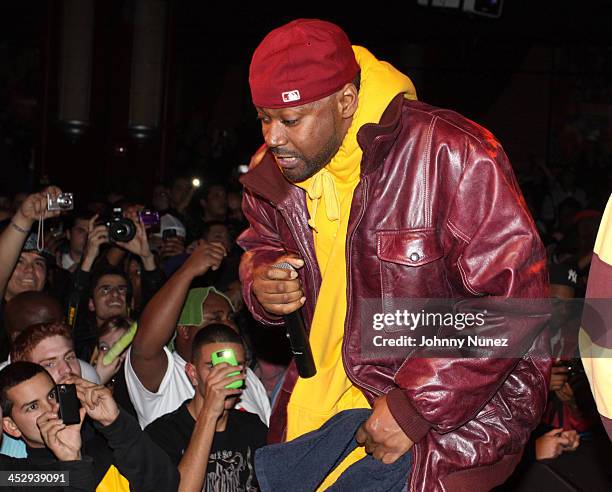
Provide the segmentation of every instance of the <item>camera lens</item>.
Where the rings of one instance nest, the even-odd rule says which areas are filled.
[[[128,242],[134,238],[136,233],[135,227],[132,221],[128,219],[122,218],[111,223],[109,227],[109,235],[111,239],[116,242]]]

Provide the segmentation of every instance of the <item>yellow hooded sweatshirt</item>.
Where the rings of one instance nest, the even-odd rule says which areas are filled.
[[[322,282],[311,326],[310,340],[317,371],[316,376],[308,379],[299,378],[292,393],[288,406],[287,440],[293,439],[318,428],[334,415],[346,409],[370,408],[363,393],[351,383],[344,370],[341,351],[347,306],[346,293],[346,263],[345,252],[348,221],[353,193],[360,179],[360,163],[363,155],[356,138],[358,130],[366,123],[378,123],[386,107],[397,94],[402,93],[409,99],[416,99],[416,92],[410,79],[385,62],[379,61],[365,48],[354,46],[353,50],[361,70],[361,81],[357,111],[339,150],[327,166],[306,181],[296,184],[307,192],[307,203],[317,259],[322,276]],[[324,490],[351,464],[366,455],[362,447],[353,452],[330,474],[319,489]]]

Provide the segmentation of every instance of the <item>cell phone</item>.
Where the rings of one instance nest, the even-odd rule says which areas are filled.
[[[56,386],[56,391],[57,401],[59,405],[59,416],[65,425],[70,425],[79,424],[81,420],[79,411],[81,406],[80,402],[77,396],[76,387],[74,384],[61,384]]]
[[[172,238],[177,236],[177,232],[176,229],[165,229],[162,234],[162,239],[167,239]]]
[[[239,366],[234,352],[232,348],[227,348],[212,353],[211,358],[212,365],[215,366],[221,363],[227,363],[231,366]],[[225,388],[230,389],[237,389],[243,387],[243,380],[237,380],[225,386]],[[231,373],[226,377],[231,377],[240,374],[240,371],[235,372]]]

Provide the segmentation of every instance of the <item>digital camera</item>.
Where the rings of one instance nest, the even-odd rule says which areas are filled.
[[[159,213],[156,211],[146,210],[146,209],[139,212],[139,217],[141,221],[145,227],[154,227],[160,225],[160,220]]]
[[[121,208],[113,208],[112,215],[105,223],[108,228],[109,240],[112,242],[129,242],[136,236],[136,228],[134,223],[130,219],[123,217],[123,212]]]
[[[48,211],[60,211],[71,210],[74,208],[73,193],[62,193],[55,198],[48,194],[47,195],[47,200],[48,204],[47,207]]]

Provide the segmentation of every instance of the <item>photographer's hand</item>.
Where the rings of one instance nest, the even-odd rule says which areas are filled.
[[[39,220],[42,215],[45,219],[58,216],[60,212],[56,211],[49,212],[47,209],[48,201],[47,194],[53,198],[57,198],[62,192],[58,187],[50,186],[42,191],[28,196],[21,205],[13,217],[13,222],[25,229],[29,229],[35,221]]]
[[[124,214],[126,218],[130,219],[134,224],[136,229],[135,237],[130,242],[118,242],[117,244],[126,250],[140,257],[146,271],[153,271],[156,267],[155,260],[150,248],[145,227],[140,218],[136,210],[130,210]]]
[[[161,258],[165,260],[170,257],[179,255],[185,252],[185,246],[182,237],[178,236],[174,237],[171,237],[163,240],[161,248],[160,253]]]
[[[90,418],[105,426],[112,424],[117,418],[119,414],[119,408],[113,397],[110,389],[103,386],[92,383],[76,376],[73,376],[64,381],[68,384],[75,384],[78,397]]]
[[[91,271],[92,266],[99,254],[101,245],[108,242],[108,229],[106,225],[96,225],[96,221],[99,215],[95,215],[88,223],[88,236],[82,263],[81,268],[83,271],[87,272]]]
[[[47,194],[55,198],[62,192],[58,187],[49,187],[42,192],[30,195],[24,201],[19,209],[12,218],[9,226],[4,229],[0,234],[0,298],[4,297],[6,287],[15,267],[24,243],[28,236],[30,230],[34,221],[39,220],[41,216],[48,217],[57,216],[60,212],[47,212]]]
[[[85,410],[81,407],[80,412],[80,423],[74,425],[66,426],[58,416],[56,407],[55,411],[46,412],[40,415],[36,422],[41,434],[44,443],[60,461],[72,461],[81,459],[81,428],[85,414]]]

